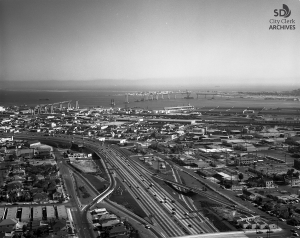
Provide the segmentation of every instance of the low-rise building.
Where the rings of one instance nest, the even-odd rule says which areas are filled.
[[[13,218],[9,219],[5,219],[0,222],[0,232],[10,232],[8,233],[12,232],[15,226],[18,222],[17,219]]]
[[[24,222],[29,222],[31,219],[31,208],[29,207],[22,207],[21,221]]]
[[[58,218],[60,219],[64,219],[65,221],[68,217],[66,209],[64,205],[61,205],[57,206],[57,210]]]
[[[109,231],[109,237],[111,238],[118,237],[122,235],[126,235],[128,232],[125,226],[123,225],[119,225],[114,227]]]
[[[56,218],[55,211],[54,207],[52,206],[46,206],[47,218],[47,219],[51,219]]]
[[[33,220],[41,220],[43,216],[42,213],[42,207],[40,206],[36,207],[33,207]]]
[[[19,208],[15,207],[9,207],[8,209],[7,207],[7,212],[6,219],[15,219],[16,218],[17,210]]]

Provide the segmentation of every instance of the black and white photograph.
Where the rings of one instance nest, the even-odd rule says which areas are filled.
[[[288,238],[300,236],[300,0],[68,0],[0,0],[0,238],[172,238]]]

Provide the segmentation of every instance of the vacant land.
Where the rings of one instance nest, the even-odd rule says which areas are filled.
[[[88,204],[92,201],[95,196],[95,194],[94,194],[88,189],[86,185],[82,180],[82,179],[77,176],[78,175],[73,174],[74,180],[75,180],[76,192],[79,199],[82,205],[84,205]]]
[[[97,168],[93,160],[72,160],[71,163],[72,165],[80,170],[85,173],[96,173],[98,169]]]

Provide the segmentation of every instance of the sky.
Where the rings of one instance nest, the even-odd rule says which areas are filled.
[[[56,80],[90,80],[105,79],[109,80],[120,79],[133,79],[137,80],[148,79],[172,79],[177,80],[192,79],[215,84],[237,83],[242,84],[279,84],[300,85],[300,0],[285,1],[271,0],[184,0],[122,0],[98,1],[85,0],[0,0],[0,82],[35,80],[39,81]],[[296,30],[269,30],[270,19],[282,20],[286,18],[274,16],[274,9],[281,9],[283,2],[290,8],[291,14],[288,20],[294,19]]]

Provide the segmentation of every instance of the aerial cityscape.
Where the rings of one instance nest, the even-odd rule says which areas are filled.
[[[190,238],[288,238],[300,236],[300,54],[299,40],[300,1],[186,0],[149,1],[145,0],[112,1],[98,0],[0,0],[0,238]]]

